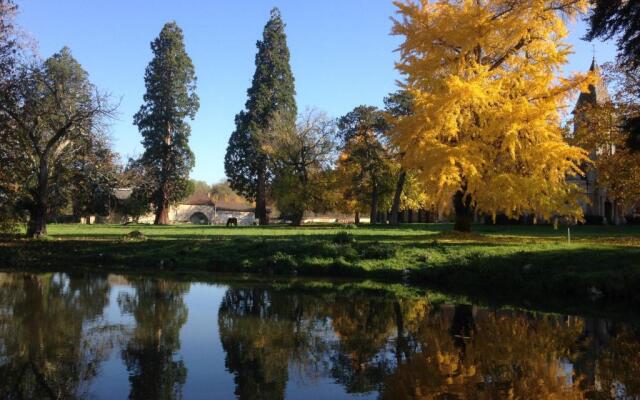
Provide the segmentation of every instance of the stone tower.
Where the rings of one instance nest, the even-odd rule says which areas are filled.
[[[598,185],[598,170],[592,167],[586,166],[586,173],[584,177],[577,177],[571,180],[582,188],[583,192],[589,199],[589,203],[583,205],[584,214],[588,222],[596,222],[601,219],[605,223],[619,224],[623,222],[623,216],[616,202],[608,197],[606,188]],[[591,106],[608,102],[610,99],[606,86],[601,79],[595,84],[589,85],[588,91],[580,94],[573,112],[574,118],[574,133],[579,127],[588,129],[588,125],[581,126],[589,123],[584,113],[585,106]],[[589,71],[596,74],[599,78],[600,71],[594,58],[591,64]],[[600,152],[596,150],[588,154],[592,160],[596,160]]]

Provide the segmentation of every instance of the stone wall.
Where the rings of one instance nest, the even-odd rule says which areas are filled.
[[[226,224],[228,218],[238,218],[238,225],[253,225],[255,221],[254,212],[250,211],[221,210],[219,211],[215,210],[213,206],[207,205],[190,205],[181,204],[170,207],[169,218],[171,223],[199,223],[199,217],[204,216],[206,220],[201,222],[207,225],[222,225]],[[143,216],[139,219],[139,223],[148,223],[150,224],[154,222],[154,213]]]

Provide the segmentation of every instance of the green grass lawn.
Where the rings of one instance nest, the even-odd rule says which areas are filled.
[[[376,226],[362,225],[354,229],[339,225],[313,225],[301,227],[278,225],[263,227],[246,227],[228,228],[219,226],[176,225],[164,226],[142,225],[90,225],[68,224],[52,224],[47,227],[51,238],[96,239],[108,239],[121,238],[129,232],[137,230],[152,239],[203,239],[220,236],[227,237],[291,237],[304,236],[329,237],[341,231],[348,231],[356,237],[361,237],[368,240],[399,240],[406,239],[425,240],[452,230],[452,224],[405,224],[398,227],[382,225]],[[527,226],[519,225],[476,225],[472,228],[475,233],[462,238],[466,241],[476,239],[482,241],[510,241],[521,242],[525,240],[540,242],[567,242],[567,227],[563,226],[556,230],[550,225]],[[618,226],[571,226],[571,242],[596,242],[640,246],[640,225]],[[482,235],[474,238],[474,234]]]
[[[248,227],[231,228],[212,226],[177,225],[160,227],[144,225],[49,225],[49,238],[42,240],[6,239],[0,243],[0,267],[15,269],[63,269],[117,271],[212,272],[255,273],[263,275],[347,276],[385,281],[427,284],[455,291],[486,293],[493,292],[498,296],[544,300],[549,296],[570,296],[579,301],[595,298],[640,302],[640,226],[577,226],[571,228],[571,244],[567,240],[567,227],[555,230],[550,226],[502,226],[476,225],[472,234],[453,234],[450,224],[409,224],[398,227],[365,225],[354,228],[336,225]],[[142,232],[142,238],[129,236],[132,231]]]

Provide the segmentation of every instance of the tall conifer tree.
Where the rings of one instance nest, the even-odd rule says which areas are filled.
[[[168,224],[169,204],[182,198],[187,187],[189,173],[194,165],[194,156],[188,144],[191,129],[185,118],[193,119],[199,107],[199,100],[195,92],[196,82],[194,67],[185,49],[184,40],[182,31],[175,22],[165,24],[159,35],[151,44],[154,57],[147,67],[145,73],[146,94],[144,96],[144,103],[134,117],[134,124],[137,125],[143,137],[142,143],[145,148],[141,161],[147,168],[153,181],[151,199],[155,207],[155,224]]]
[[[233,189],[256,202],[256,215],[261,225],[268,224],[266,205],[267,194],[272,176],[269,166],[269,158],[265,148],[272,135],[277,135],[277,130],[294,130],[297,111],[295,96],[294,78],[289,63],[290,55],[286,40],[285,27],[279,9],[275,8],[271,12],[271,16],[264,29],[262,40],[257,42],[258,52],[255,59],[256,69],[251,86],[247,93],[246,109],[236,116],[236,129],[231,135],[225,158],[225,172]]]

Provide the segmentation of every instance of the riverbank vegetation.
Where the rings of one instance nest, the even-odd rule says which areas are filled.
[[[474,293],[491,292],[493,296],[544,301],[548,295],[571,296],[576,300],[640,301],[637,288],[640,283],[640,230],[637,226],[615,227],[576,226],[571,228],[571,240],[569,244],[566,229],[555,230],[550,226],[500,226],[476,225],[474,234],[453,233],[449,224],[413,224],[400,227],[383,226],[319,225],[296,228],[286,226],[252,227],[229,229],[216,227],[128,225],[52,225],[48,239],[38,241],[6,238],[0,245],[0,267],[43,270],[172,271],[183,273],[223,273],[227,272],[256,273],[263,275],[349,277],[429,285],[455,292]]]

